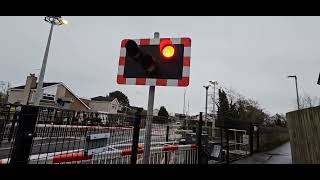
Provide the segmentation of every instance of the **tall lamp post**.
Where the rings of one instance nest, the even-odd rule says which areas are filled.
[[[299,96],[298,91],[297,80],[297,76],[293,75],[292,76],[288,76],[288,78],[295,78],[296,92],[297,99],[298,111],[300,109]]]
[[[213,85],[213,112],[212,127],[212,137],[216,136],[215,135],[214,128],[215,130],[215,117],[216,113],[215,108],[216,104],[215,95],[215,89],[217,84],[218,86],[218,82],[216,81],[209,81],[209,83]]]
[[[67,24],[68,22],[60,16],[46,16],[44,20],[49,23],[51,24],[50,31],[48,39],[44,56],[40,73],[36,91],[35,95],[34,104],[35,105],[39,105],[40,101],[42,97],[42,91],[43,83],[47,62],[49,51],[52,34],[54,25],[60,25]]]
[[[213,85],[213,114],[215,114],[215,106],[216,102],[215,97],[215,93],[216,85],[218,85],[218,82],[216,81],[209,81],[209,83]]]
[[[207,128],[207,102],[208,92],[208,88],[211,86],[209,85],[205,86],[203,86],[206,90],[206,97],[205,110],[205,119],[204,117],[205,121],[205,125]]]

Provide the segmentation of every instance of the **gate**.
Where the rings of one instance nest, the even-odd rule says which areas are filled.
[[[221,156],[218,161],[218,163],[224,163],[228,164],[233,161],[240,159],[249,155],[251,155],[259,150],[259,126],[255,124],[248,122],[243,122],[235,120],[229,120],[224,122],[216,122],[216,126],[219,132],[220,143],[221,151]]]
[[[201,164],[228,164],[233,161],[240,159],[252,154],[257,151],[259,151],[259,126],[250,122],[226,119],[222,121],[215,121],[215,128],[212,128],[212,120],[208,121],[207,126],[204,125],[202,118],[202,113],[200,113],[199,118],[195,119],[187,119],[183,130],[181,130],[181,134],[185,137],[187,142],[192,141],[197,142],[198,146],[199,161],[201,158]],[[191,137],[195,137],[194,139]]]

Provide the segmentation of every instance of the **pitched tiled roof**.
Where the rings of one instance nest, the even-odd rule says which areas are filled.
[[[61,83],[59,82],[44,82],[43,84],[43,88],[54,85],[59,84]],[[25,87],[25,85],[21,85],[23,86],[12,87],[11,89],[24,89]],[[38,84],[37,82],[36,86],[37,88],[37,84]]]
[[[110,102],[114,100],[116,98],[114,97],[107,96],[107,97],[102,96],[99,96],[91,98],[91,100],[98,101],[105,101]]]

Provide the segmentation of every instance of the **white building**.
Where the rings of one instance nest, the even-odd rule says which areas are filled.
[[[120,109],[121,111],[121,106],[117,98],[100,96],[99,96],[89,99],[91,100],[82,98],[80,99],[82,100],[90,107],[91,111],[94,111],[104,113],[113,114],[117,114]]]
[[[158,116],[159,110],[160,109],[154,109],[153,112],[153,116]]]
[[[44,106],[64,108],[79,111],[87,111],[91,108],[86,104],[62,82],[44,82],[42,90],[43,94],[42,98],[40,101],[40,105]],[[30,74],[27,78],[25,85],[10,88],[9,92],[8,103],[15,104],[30,105],[34,104],[34,100],[37,86],[37,78],[34,74]]]

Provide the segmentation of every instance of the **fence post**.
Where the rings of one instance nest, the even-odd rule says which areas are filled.
[[[32,106],[26,105],[28,106],[22,106],[20,118],[18,120],[18,124],[17,131],[15,136],[15,140],[13,145],[12,152],[10,156],[10,164],[27,164],[28,162],[29,156],[30,152],[31,154],[33,137],[36,137],[35,130],[36,123],[38,118],[39,108],[38,106]]]
[[[3,119],[4,120],[0,119],[0,145],[2,143],[6,128],[6,123],[7,125],[6,121],[7,117],[3,117],[5,118]],[[5,113],[1,112],[0,113],[0,117],[1,117],[3,113],[3,116],[5,116]]]
[[[12,123],[10,128],[8,137],[8,141],[11,142],[13,134],[14,134],[15,125],[16,125],[18,117],[17,119],[17,115],[18,116],[17,112],[15,112],[13,118]]]
[[[1,118],[1,114],[3,114],[2,116],[5,118],[2,120],[0,120],[0,145],[2,142],[6,131],[6,127],[7,125],[10,121],[10,113],[11,105],[10,107],[9,105],[8,110],[7,112],[6,109],[2,112],[0,112],[0,116]],[[7,108],[6,106],[5,108]]]
[[[202,112],[200,112],[199,122],[198,127],[197,138],[198,154],[198,164],[208,164],[208,161],[207,156],[204,151],[202,143],[202,127],[203,121],[202,116]]]
[[[169,127],[170,129],[169,125],[167,125],[166,132],[166,142],[170,141],[169,140],[169,129],[170,131]],[[168,164],[168,154],[169,153],[165,152],[165,164]]]
[[[136,164],[137,160],[138,151],[139,135],[141,119],[141,114],[142,110],[140,107],[135,114],[134,125],[133,132],[132,147],[131,164]]]
[[[226,162],[228,165],[230,161],[229,154],[229,132],[228,128],[225,128],[226,142]]]
[[[220,134],[220,142],[221,150],[220,148],[221,157],[222,158],[220,158],[222,162],[224,161],[223,146],[223,128],[221,127],[219,128]]]
[[[256,136],[257,140],[257,152],[261,151],[260,150],[260,128],[261,127],[257,126]]]
[[[250,124],[249,129],[249,137],[250,151],[250,155],[251,155],[254,153],[253,148],[254,150],[253,145],[253,138],[254,140],[253,133],[253,126],[254,125]]]

